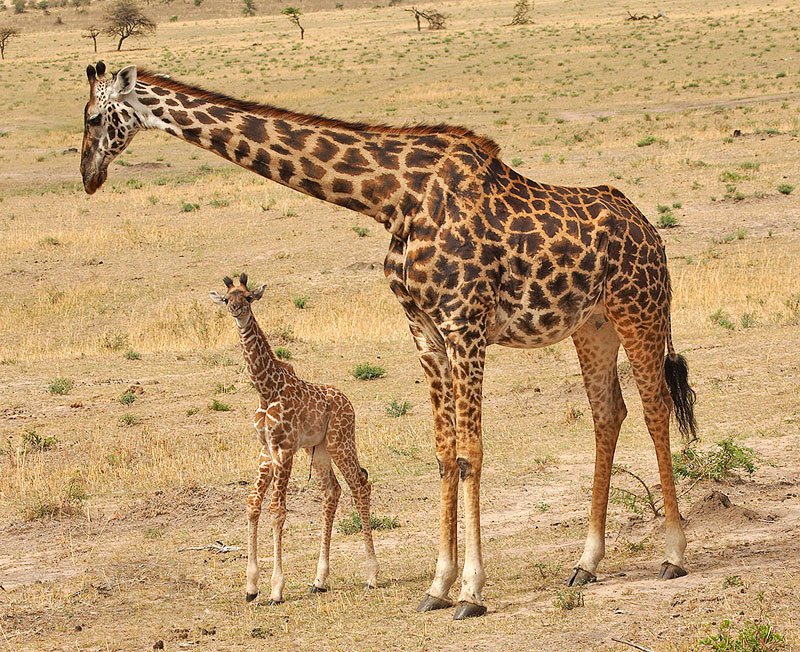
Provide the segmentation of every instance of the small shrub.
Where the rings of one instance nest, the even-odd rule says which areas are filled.
[[[795,188],[793,185],[784,183],[777,186],[778,192],[784,195],[788,195],[792,193]]]
[[[667,211],[659,215],[657,222],[657,227],[662,229],[669,228],[673,228],[679,226],[679,223],[677,219],[671,211]]]
[[[382,367],[365,362],[357,365],[351,372],[354,377],[359,380],[370,380],[380,378],[386,375],[386,370]]]
[[[337,527],[338,531],[346,535],[356,534],[362,530],[362,524],[360,516],[355,510],[347,517],[339,520]],[[379,517],[374,514],[370,514],[370,523],[372,530],[385,530],[394,529],[400,527],[398,517],[388,516],[383,516]]]
[[[212,399],[210,405],[210,409],[213,411],[224,412],[231,411],[231,407],[227,404],[216,399]]]
[[[119,351],[127,347],[129,342],[129,337],[127,333],[117,332],[107,332],[103,334],[100,344],[101,344],[102,348],[112,351]]]
[[[73,388],[75,383],[71,380],[66,378],[54,378],[48,387],[48,393],[56,395],[67,395]]]
[[[585,603],[582,588],[570,587],[558,591],[555,600],[555,606],[559,609],[566,611],[569,611],[579,607],[583,607]]]
[[[291,352],[288,348],[282,347],[275,347],[274,352],[276,357],[281,360],[291,360],[293,356]]]
[[[707,451],[701,451],[694,448],[689,448],[673,455],[673,467],[674,475],[679,478],[700,479],[708,479],[716,481],[721,481],[736,476],[736,471],[742,471],[751,476],[757,469],[757,456],[752,449],[737,444],[731,436],[717,443],[715,448]]]
[[[131,349],[127,349],[124,354],[123,353],[125,359],[130,360],[140,360],[141,358],[141,354]]]
[[[136,393],[126,391],[120,396],[119,400],[123,405],[127,406],[133,404],[137,399]]]
[[[718,309],[709,317],[712,322],[718,325],[727,330],[735,330],[735,326],[730,317],[723,309]]]
[[[369,234],[369,230],[365,227],[359,226],[357,225],[352,227],[353,232],[355,232],[358,236],[359,237],[365,237]]]
[[[43,452],[54,448],[57,443],[57,437],[52,435],[48,436],[43,436],[38,434],[35,429],[31,428],[23,432],[22,438],[23,448]]]
[[[62,496],[48,494],[46,498],[35,499],[24,506],[23,513],[24,520],[35,520],[72,515],[80,513],[88,496],[82,476],[77,472],[69,481]]]
[[[305,296],[297,296],[292,299],[293,304],[296,308],[301,309],[305,309],[308,305],[309,301],[309,297]]]
[[[200,206],[198,203],[182,202],[181,207],[181,211],[186,213],[195,211],[199,210]]]
[[[214,393],[219,394],[231,394],[236,392],[236,388],[234,384],[230,384],[218,383],[214,389]]]
[[[770,623],[762,623],[746,622],[738,632],[734,632],[731,621],[726,619],[721,622],[718,633],[699,640],[699,644],[710,648],[715,652],[770,652],[785,649],[785,641],[784,636],[776,632]]]
[[[127,427],[136,425],[141,421],[138,417],[134,415],[129,413],[125,413],[119,417],[119,425]]]
[[[737,575],[729,575],[724,578],[722,585],[723,589],[731,587],[742,586],[742,581],[741,576]]]
[[[742,328],[746,329],[751,328],[757,325],[757,321],[755,317],[752,313],[743,313],[740,318],[740,323]]]
[[[411,408],[411,404],[406,400],[401,402],[394,400],[386,407],[387,415],[394,418],[398,418],[407,414]]]
[[[651,135],[647,135],[636,142],[636,147],[643,147],[650,146],[658,142],[658,140],[655,136]]]

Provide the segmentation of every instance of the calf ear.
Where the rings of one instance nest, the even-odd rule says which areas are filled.
[[[111,89],[110,94],[113,99],[118,99],[134,91],[137,78],[137,71],[136,66],[131,65],[122,69],[116,73]]]
[[[222,307],[226,306],[225,302],[225,298],[219,294],[215,291],[209,292],[209,296],[212,302]]]
[[[265,290],[266,289],[266,285],[262,285],[256,289],[251,293],[254,299],[254,300],[258,300],[262,298]]]

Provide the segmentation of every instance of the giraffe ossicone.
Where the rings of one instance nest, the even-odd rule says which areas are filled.
[[[609,186],[563,187],[539,183],[523,176],[501,161],[498,144],[463,127],[444,125],[405,127],[346,122],[231,98],[128,66],[108,77],[100,66],[87,70],[91,96],[86,106],[81,167],[86,192],[95,192],[106,179],[108,165],[141,129],[159,129],[302,193],[374,217],[392,236],[383,268],[391,289],[405,311],[429,387],[441,484],[439,547],[434,578],[419,609],[424,611],[452,605],[448,594],[458,575],[457,510],[459,483],[464,489],[465,553],[456,618],[483,615],[484,574],[480,525],[480,484],[483,456],[481,409],[486,348],[493,343],[518,348],[546,347],[570,336],[575,344],[594,421],[596,456],[588,537],[569,584],[591,580],[605,552],[605,528],[612,464],[620,427],[627,413],[617,374],[618,350],[625,348],[643,405],[646,424],[655,445],[665,509],[666,555],[660,577],[670,579],[683,575],[685,546],[671,465],[669,426],[673,411],[683,434],[694,436],[694,394],[688,382],[686,362],[673,348],[670,317],[671,292],[665,249],[656,229],[623,193]]]
[[[311,462],[323,494],[323,528],[317,572],[311,587],[313,593],[325,592],[329,568],[330,543],[334,518],[341,490],[331,465],[339,469],[348,485],[361,520],[366,556],[366,585],[377,587],[378,564],[373,543],[370,519],[370,500],[371,488],[366,470],[360,466],[356,450],[354,409],[348,398],[335,387],[307,382],[296,375],[292,366],[276,357],[252,310],[252,304],[263,297],[266,285],[250,291],[246,274],[241,274],[237,285],[229,276],[223,279],[227,290],[225,295],[210,291],[211,301],[227,310],[236,321],[243,353],[251,379],[259,396],[259,407],[256,412],[254,425],[262,447],[257,478],[248,496],[248,553],[246,598],[249,603],[258,596],[258,524],[266,491],[272,487],[269,509],[273,533],[273,567],[269,604],[283,603],[282,536],[286,513],[286,494],[295,453],[302,448],[310,452]]]

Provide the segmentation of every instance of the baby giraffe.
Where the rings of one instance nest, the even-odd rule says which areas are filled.
[[[349,486],[361,520],[366,554],[366,582],[369,587],[377,586],[378,563],[375,554],[370,524],[370,487],[366,470],[360,467],[356,450],[354,409],[348,398],[335,387],[306,382],[296,375],[291,365],[276,358],[252,311],[252,302],[262,298],[266,286],[250,291],[247,287],[247,275],[241,274],[238,287],[229,277],[223,278],[228,292],[223,296],[211,291],[212,302],[226,307],[236,321],[244,356],[253,382],[260,398],[260,406],[256,412],[255,425],[262,447],[257,479],[248,497],[248,553],[246,598],[249,603],[258,596],[257,528],[265,493],[272,482],[272,490],[269,511],[272,518],[273,540],[273,568],[269,605],[283,602],[284,577],[282,571],[282,530],[286,515],[286,495],[294,454],[302,447],[310,452],[313,466],[324,495],[324,522],[319,559],[311,593],[324,592],[329,569],[329,550],[334,517],[341,491],[330,462],[336,464]]]

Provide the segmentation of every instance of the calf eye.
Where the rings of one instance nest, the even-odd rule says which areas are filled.
[[[247,296],[246,299],[248,303],[252,303],[253,299],[253,297],[251,296]]]
[[[102,116],[101,114],[97,114],[95,115],[90,117],[87,121],[89,125],[94,126],[98,126],[101,124],[102,120]]]

